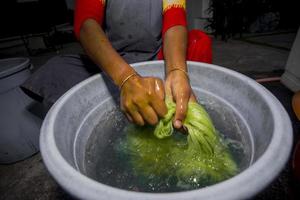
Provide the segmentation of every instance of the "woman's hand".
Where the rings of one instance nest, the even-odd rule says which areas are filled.
[[[165,95],[163,83],[160,79],[152,77],[142,77],[135,75],[125,82],[121,89],[121,109],[126,115],[129,120],[130,121],[142,126],[146,123],[151,125],[155,125],[158,121],[159,117],[163,117],[167,112],[167,109],[164,100],[164,95]]]
[[[189,101],[193,101],[196,102],[196,99],[189,83],[189,80],[186,74],[182,71],[178,70],[174,70],[169,73],[166,79],[165,86],[165,91],[167,96],[171,96],[175,102],[176,104],[176,111],[173,123],[174,127],[178,129],[182,128],[182,123],[185,118]]]

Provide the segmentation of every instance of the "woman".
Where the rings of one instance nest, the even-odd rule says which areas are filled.
[[[188,102],[195,100],[188,78],[186,59],[205,62],[211,62],[211,45],[210,40],[203,32],[197,31],[187,32],[185,11],[186,5],[186,0],[76,0],[74,32],[88,56],[99,68],[105,72],[120,89],[121,97],[121,108],[131,122],[141,125],[147,123],[152,125],[157,123],[160,117],[164,116],[167,112],[164,100],[165,93],[173,97],[176,104],[176,113],[174,119],[174,128],[181,128],[186,112]],[[62,66],[57,70],[52,69],[52,73],[56,78],[55,83],[45,81],[39,89],[34,89],[32,80],[27,81],[23,87],[28,89],[44,98],[48,96],[43,93],[49,94],[51,100],[52,92],[41,92],[41,88],[47,88],[47,85],[56,85],[51,88],[64,88],[61,93],[76,83],[93,73],[89,72],[90,67],[78,57],[60,57],[48,62],[37,74],[45,74],[49,66]],[[166,78],[164,87],[160,79],[153,77],[142,77],[128,64],[143,61],[154,60],[156,59],[165,59]],[[68,68],[71,74],[75,65],[81,66],[77,78],[66,76],[61,77],[63,73],[56,74],[60,70]],[[55,84],[60,80],[68,80],[61,84]],[[55,101],[61,94],[52,97]],[[85,74],[80,72],[84,69],[88,72]],[[34,75],[32,79],[43,76]]]

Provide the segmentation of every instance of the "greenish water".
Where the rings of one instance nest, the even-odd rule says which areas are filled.
[[[140,165],[137,161],[133,162],[133,157],[132,152],[128,148],[128,125],[125,119],[121,117],[117,119],[111,116],[109,126],[107,122],[100,122],[92,134],[88,142],[85,159],[85,172],[87,176],[104,184],[123,189],[144,192],[175,192],[195,189],[214,184],[224,179],[230,178],[234,174],[226,174],[221,178],[212,180],[210,177],[201,174],[197,168],[193,171],[188,164],[190,160],[195,163],[200,156],[190,156],[188,161],[180,158],[177,162],[172,161],[173,165],[164,165],[163,167],[154,163],[161,163],[159,159],[164,159],[164,162],[171,162],[173,152],[164,152],[163,148],[149,148],[149,154],[157,153],[157,156],[146,165]],[[229,153],[237,165],[237,169],[236,173],[238,173],[249,165],[251,158],[250,147],[244,144],[244,138],[240,137],[227,137],[240,133],[232,133],[232,129],[228,129],[231,130],[231,134],[224,133],[220,134],[221,138],[221,143],[227,148]],[[170,141],[174,147],[177,154],[181,151],[184,155],[187,150],[186,136],[180,133],[176,133]],[[215,163],[207,159],[205,162],[210,165],[210,169],[214,169]],[[163,171],[162,175],[157,175],[156,171]],[[236,130],[245,131],[242,126]],[[183,168],[184,173],[180,173],[179,168]],[[161,146],[166,141],[161,140]],[[114,111],[112,116],[117,116]],[[106,132],[103,136],[103,129]],[[123,116],[119,112],[119,116]],[[110,118],[108,115],[106,118]],[[159,156],[163,154],[165,156]]]

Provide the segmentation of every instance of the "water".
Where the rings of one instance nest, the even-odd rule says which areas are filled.
[[[124,152],[124,143],[126,146],[126,127],[128,127],[128,123],[121,113],[115,109],[105,115],[106,120],[100,122],[91,135],[87,144],[83,174],[84,173],[91,178],[102,183],[115,187],[128,190],[144,192],[173,192],[189,190],[200,188],[215,183],[208,179],[198,180],[198,176],[193,176],[185,177],[184,182],[175,176],[172,167],[167,168],[169,175],[157,176],[152,173],[144,174],[136,169],[136,165],[131,164],[132,159],[130,154]],[[229,106],[224,106],[224,102],[218,102],[218,99],[210,100],[209,105],[206,100],[202,101],[212,118],[217,129],[221,131],[222,143],[228,147],[229,151],[237,165],[239,172],[246,168],[251,164],[252,156],[252,146],[249,130],[241,117]],[[175,137],[175,145],[184,152],[186,144],[184,135],[177,133]],[[183,164],[180,160],[173,166],[179,165]],[[216,105],[220,105],[220,107],[215,108]],[[160,150],[156,149],[159,155]],[[196,156],[191,159],[197,159]]]

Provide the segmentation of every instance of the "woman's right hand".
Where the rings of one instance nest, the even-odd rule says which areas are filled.
[[[125,82],[121,89],[121,109],[126,115],[129,120],[130,121],[142,126],[146,123],[151,125],[155,125],[158,121],[159,117],[163,117],[167,112],[167,108],[164,101],[164,86],[162,80],[157,78],[151,77],[142,77],[135,75],[129,79]]]

